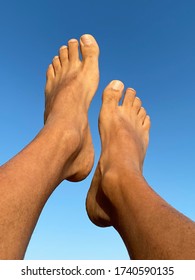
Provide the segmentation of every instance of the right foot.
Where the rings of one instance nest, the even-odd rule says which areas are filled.
[[[103,94],[103,102],[99,120],[99,127],[102,145],[102,150],[99,162],[87,196],[86,206],[89,217],[93,223],[103,227],[113,225],[112,216],[112,210],[120,197],[120,193],[118,190],[120,186],[120,182],[124,174],[131,174],[132,178],[142,178],[142,167],[149,140],[150,119],[145,110],[141,105],[141,102],[139,98],[135,97],[136,92],[132,89],[127,89],[124,98],[122,106],[118,104],[121,98],[124,87],[123,83],[119,81],[112,81],[105,90]]]
[[[44,119],[46,125],[53,125],[65,133],[66,136],[69,141],[67,148],[70,154],[68,165],[67,162],[62,175],[62,180],[65,179],[72,181],[79,181],[84,179],[92,169],[94,160],[94,151],[92,143],[91,135],[88,123],[88,108],[97,89],[99,81],[99,75],[98,62],[99,48],[94,38],[90,35],[83,35],[80,40],[80,49],[82,56],[82,60],[79,59],[78,41],[75,39],[69,40],[68,46],[60,47],[59,56],[54,57],[52,64],[49,67],[47,73],[47,79],[45,93],[46,102]]]

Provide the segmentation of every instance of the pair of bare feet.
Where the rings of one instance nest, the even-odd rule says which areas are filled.
[[[94,38],[90,35],[83,35],[80,40],[80,45],[76,39],[69,40],[68,45],[60,48],[59,55],[55,57],[47,72],[47,79],[45,93],[46,97],[45,120],[45,126],[30,144],[0,168],[0,259],[22,259],[37,221],[48,198],[62,180],[79,181],[85,178],[91,171],[94,161],[94,151],[88,121],[88,109],[98,86],[99,78],[98,62],[99,48]],[[142,167],[149,139],[150,120],[141,104],[140,99],[135,96],[135,91],[129,87],[125,92],[121,107],[118,102],[122,99],[124,87],[123,82],[114,80],[104,89],[102,106],[99,119],[99,128],[102,144],[102,150],[98,165],[87,196],[86,205],[88,214],[93,223],[99,226],[113,226],[122,237],[131,258],[136,259],[195,259],[195,223],[172,207],[152,190],[145,180],[142,174]],[[79,44],[82,60],[79,59]]]
[[[83,35],[80,40],[80,45],[76,39],[69,40],[68,45],[60,48],[59,55],[55,57],[47,72],[47,79],[45,93],[46,97],[45,120],[45,126],[30,144],[9,161],[0,167],[0,259],[19,259],[23,258],[29,241],[37,221],[48,198],[62,180],[79,181],[85,178],[91,171],[94,161],[94,151],[88,121],[88,109],[98,86],[99,78],[98,62],[99,48],[94,38],[90,35]],[[98,165],[87,196],[86,205],[88,214],[93,223],[99,226],[113,226],[122,237],[131,258],[136,259],[195,259],[195,224],[172,207],[152,190],[145,180],[142,174],[142,167],[149,139],[150,120],[141,104],[140,99],[135,96],[135,91],[129,87],[125,92],[121,107],[118,102],[122,99],[124,87],[123,82],[114,80],[104,89],[102,106],[99,119],[99,127],[102,144],[102,150]],[[82,60],[79,59],[79,44]]]
[[[142,167],[149,140],[150,119],[145,110],[141,105],[141,100],[135,96],[136,94],[135,90],[128,88],[124,94],[123,103],[119,107],[119,102],[123,96],[124,86],[121,81],[113,80],[105,89],[103,93],[103,101],[99,119],[99,128],[102,145],[102,150],[100,159],[87,197],[86,204],[88,214],[93,223],[99,226],[109,226],[115,223],[112,209],[117,202],[120,191],[120,178],[126,172],[130,174],[132,179],[132,185],[135,178],[142,178]],[[64,46],[60,48],[58,56],[55,56],[47,72],[47,79],[45,93],[46,97],[45,120],[45,126],[55,125],[64,130],[69,135],[71,155],[61,175],[61,180],[78,181],[83,180],[90,172],[93,166],[94,160],[94,152],[88,120],[88,110],[91,102],[98,87],[99,79],[98,59],[99,53],[99,48],[95,39],[90,35],[83,35],[80,40],[80,44],[75,38],[68,41],[68,46]],[[79,58],[79,45],[82,56],[82,62]]]

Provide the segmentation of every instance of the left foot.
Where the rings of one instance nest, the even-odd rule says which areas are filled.
[[[54,57],[52,64],[49,67],[47,71],[47,80],[45,90],[45,95],[46,101],[44,119],[46,125],[53,125],[62,129],[69,138],[68,148],[70,152],[70,163],[64,167],[63,178],[72,181],[79,181],[84,179],[92,169],[94,160],[94,151],[88,121],[88,110],[93,97],[97,89],[99,81],[99,73],[98,64],[99,48],[97,43],[93,36],[89,35],[83,35],[80,40],[80,49],[82,56],[82,62],[79,58],[79,42],[75,39],[69,40],[68,47],[66,46],[61,47],[59,51],[59,56]]]

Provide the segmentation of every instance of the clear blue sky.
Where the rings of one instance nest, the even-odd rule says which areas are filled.
[[[195,127],[194,123],[195,115],[195,15],[195,2],[191,0],[182,1],[178,0],[126,0],[72,1],[54,0],[26,1],[22,0],[14,1],[1,1],[0,32],[1,37],[0,52],[0,90],[1,94],[0,111],[0,125],[1,129],[0,146],[0,165],[5,162],[29,143],[43,126],[45,72],[54,55],[56,55],[59,47],[72,38],[78,38],[85,33],[90,33],[95,36],[101,48],[100,65],[101,77],[99,89],[94,99],[89,113],[89,117],[95,149],[97,163],[100,152],[100,142],[97,127],[97,119],[101,104],[101,94],[103,89],[111,79],[119,79],[123,81],[126,87],[134,87],[151,117],[152,123],[150,142],[144,170],[145,176],[152,188],[172,205],[191,219],[195,220],[195,184],[194,161]],[[88,219],[85,209],[85,199],[94,171],[81,183],[73,183],[63,182],[50,198],[43,211],[34,233],[26,254],[26,259],[129,259],[126,250],[118,234],[113,228],[104,229],[94,226]]]

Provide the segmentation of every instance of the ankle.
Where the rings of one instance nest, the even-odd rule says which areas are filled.
[[[145,185],[145,180],[142,174],[140,173],[127,172],[122,169],[119,174],[118,170],[109,170],[102,176],[101,185],[102,191],[106,198],[107,204],[109,211],[107,211],[110,219],[110,224],[116,229],[120,232],[122,224],[127,222],[125,217],[131,215],[132,209],[132,205],[134,205],[137,190],[137,186],[141,186]]]
[[[133,192],[135,188],[137,183],[144,182],[145,180],[141,172],[134,170],[134,171],[121,168],[120,170],[115,168],[110,169],[109,168],[104,172],[103,173],[101,169],[102,179],[102,188],[103,192],[106,197],[114,207],[121,207],[121,204],[123,204],[128,194],[132,193]]]
[[[120,155],[117,156],[116,154],[111,156],[107,153],[109,152],[104,152],[99,161],[99,166],[101,173],[101,175],[107,177],[112,181],[112,177],[116,177],[113,179],[119,184],[121,183],[121,179],[131,177],[129,178],[140,177],[138,178],[143,177],[142,172],[142,165],[139,165],[139,163],[132,160],[130,159],[132,158],[125,159],[125,157],[121,158],[120,159]]]
[[[45,125],[43,129],[43,130],[47,135],[48,133],[48,140],[46,141],[50,141],[53,142],[54,146],[56,145],[58,149],[62,151],[62,155],[64,149],[65,151],[69,156],[70,157],[76,153],[79,152],[82,146],[83,140],[82,134],[80,130],[73,126],[67,127],[65,130],[65,127],[63,123],[59,121],[55,122],[57,121],[49,120]]]

